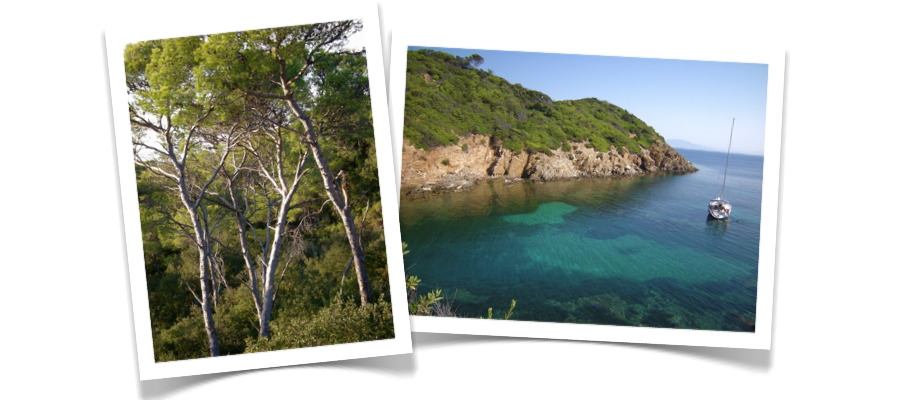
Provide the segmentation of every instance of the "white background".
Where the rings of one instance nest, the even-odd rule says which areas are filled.
[[[186,0],[149,2],[133,8],[114,2],[91,1],[54,4],[7,3],[0,17],[0,91],[0,182],[0,259],[3,312],[0,397],[61,398],[235,398],[259,396],[285,398],[341,396],[371,398],[566,397],[674,397],[777,398],[781,396],[916,397],[918,314],[918,220],[916,198],[920,96],[916,12],[895,2],[802,4],[797,2],[722,3],[629,1],[504,4],[496,1],[458,1],[444,7],[431,1],[381,2],[383,37],[405,23],[474,34],[521,35],[539,40],[604,41],[626,40],[654,46],[726,46],[774,45],[787,50],[784,125],[772,351],[741,350],[424,334],[414,334],[416,354],[138,383],[102,31],[115,20],[134,19],[174,24],[194,22],[195,18],[238,18],[269,13],[309,13],[310,1],[197,3]]]

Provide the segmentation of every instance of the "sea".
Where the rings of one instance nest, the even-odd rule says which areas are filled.
[[[455,192],[419,200],[400,200],[401,234],[408,246],[404,261],[407,275],[421,278],[420,293],[438,289],[457,317],[486,318],[491,307],[493,318],[504,318],[515,300],[511,320],[728,331],[754,331],[756,324],[757,277],[760,236],[763,157],[738,154],[730,155],[724,196],[734,207],[729,221],[707,219],[707,202],[720,193],[726,162],[725,153],[677,149],[700,170],[692,174],[654,175],[637,178],[598,178],[537,183],[525,182],[507,184],[500,180],[486,181],[467,191]]]

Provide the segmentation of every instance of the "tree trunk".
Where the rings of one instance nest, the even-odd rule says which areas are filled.
[[[236,208],[237,224],[237,232],[241,247],[241,254],[245,263],[249,280],[249,289],[256,308],[257,313],[260,318],[260,326],[261,324],[261,304],[259,297],[258,283],[255,268],[255,264],[252,259],[252,255],[249,249],[249,245],[247,239],[246,222],[245,218],[240,211]],[[234,198],[234,207],[237,207],[236,203]]]
[[[255,306],[258,319],[259,335],[266,338],[270,338],[270,330],[269,326],[270,318],[273,306],[274,284],[267,279],[263,279],[263,286],[260,290],[256,270],[256,264],[250,251],[247,239],[247,222],[231,189],[231,205],[236,213],[237,227],[237,232],[240,242],[241,252],[246,268],[249,280],[249,290]],[[262,258],[263,264],[266,268],[263,278],[273,274],[274,268],[269,268],[270,263],[263,253]],[[269,298],[259,294],[270,292]]]
[[[259,314],[259,336],[266,339],[270,339],[271,335],[269,323],[273,306],[273,301],[272,297],[267,295],[268,294],[263,294],[261,310]]]
[[[348,238],[352,253],[355,267],[355,271],[358,282],[361,297],[362,305],[366,305],[370,300],[370,291],[368,277],[366,271],[366,264],[364,254],[359,242],[357,229],[356,231],[353,217],[350,212],[350,208],[343,210],[339,210],[340,216],[344,222],[346,234]]]
[[[342,194],[336,186],[328,165],[319,146],[318,138],[311,120],[292,99],[288,98],[286,102],[306,128],[307,143],[314,157],[315,162],[320,172],[325,190],[340,216],[342,220],[353,255],[355,271],[357,276],[362,306],[370,302],[371,295],[366,270],[366,263],[355,226],[350,207],[343,198]]]
[[[280,258],[281,249],[283,242],[283,237],[286,225],[286,218],[294,190],[292,189],[282,200],[276,220],[276,228],[272,240],[272,244],[270,254],[266,263],[265,279],[262,292],[262,302],[260,314],[260,336],[270,339],[270,330],[269,323],[273,307],[275,287],[274,282],[274,277]]]
[[[211,300],[213,288],[211,286],[209,262],[207,255],[209,248],[208,243],[199,243],[199,278],[201,289],[201,305],[205,327],[207,335],[209,351],[211,356],[215,357],[220,355],[216,330],[213,319],[213,308]]]
[[[180,195],[183,203],[188,211],[193,228],[195,232],[195,239],[199,254],[199,280],[201,292],[200,301],[208,343],[209,353],[213,358],[220,355],[216,329],[213,321],[212,290],[210,276],[210,265],[209,258],[210,246],[206,231],[203,227],[195,205],[190,201],[184,179],[179,182]]]

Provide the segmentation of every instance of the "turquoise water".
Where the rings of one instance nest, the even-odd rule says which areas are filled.
[[[427,199],[401,201],[401,231],[410,252],[404,257],[408,274],[422,278],[422,292],[439,288],[461,316],[479,318],[491,307],[500,316],[514,298],[517,302],[513,319],[539,321],[737,331],[750,331],[755,315],[763,157],[733,154],[725,196],[734,206],[731,221],[707,220],[707,204],[720,188],[725,154],[686,150],[680,152],[701,170],[693,174],[645,177],[634,179],[594,179],[506,185],[501,182],[487,182],[468,190]]]

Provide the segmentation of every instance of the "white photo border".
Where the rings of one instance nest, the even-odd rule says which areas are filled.
[[[411,353],[412,349],[398,216],[398,200],[391,138],[389,125],[378,11],[375,3],[363,2],[358,6],[354,4],[309,4],[309,13],[289,13],[239,18],[203,20],[190,24],[124,25],[105,32],[115,138],[130,283],[139,380],[145,380],[361,358]],[[137,190],[132,150],[124,62],[124,48],[128,44],[140,41],[214,33],[243,31],[342,20],[361,20],[363,24],[363,39],[366,50],[384,227],[395,337],[390,339],[217,357],[155,363],[147,292]]]
[[[701,47],[653,46],[648,47],[625,43],[614,45],[600,41],[565,41],[553,42],[529,40],[522,35],[480,35],[470,32],[451,32],[415,31],[409,30],[394,31],[392,36],[389,72],[390,106],[396,168],[401,170],[405,97],[407,52],[409,46],[533,52],[710,61],[756,63],[768,65],[767,98],[761,212],[761,222],[756,309],[756,332],[735,332],[546,322],[494,320],[424,316],[410,316],[413,332],[421,332],[558,339],[736,348],[769,350],[772,344],[774,284],[776,253],[777,224],[785,69],[785,52],[775,49],[725,49]]]

